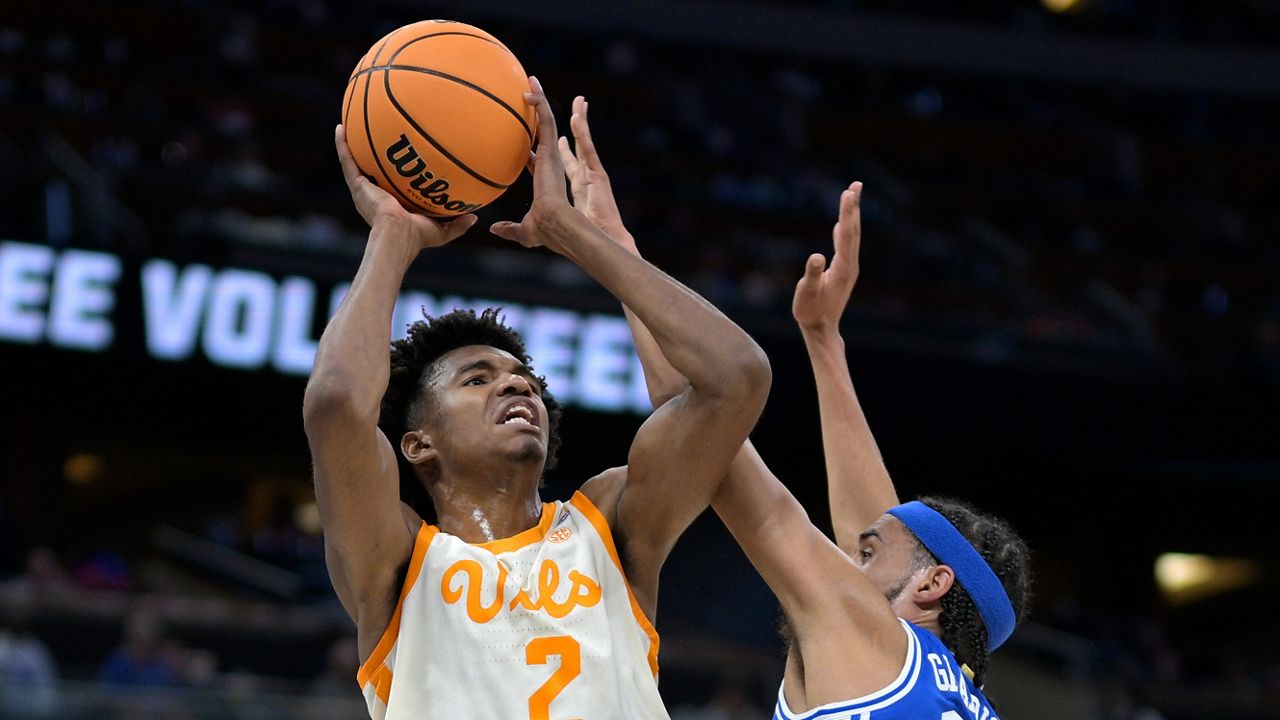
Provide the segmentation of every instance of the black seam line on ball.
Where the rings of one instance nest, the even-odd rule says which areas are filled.
[[[393,182],[384,166],[373,139],[372,132],[368,120],[368,96],[372,81],[372,76],[366,79],[365,94],[365,101],[363,105],[365,132],[373,158],[380,172],[386,180],[389,187],[404,200],[415,207],[422,207],[421,204],[409,197]]]
[[[415,72],[433,76],[462,85],[482,94],[496,103],[514,117],[531,141],[533,140],[533,133],[523,117],[512,107],[503,100],[484,88],[461,78],[439,71],[415,66],[395,65],[382,65],[367,68],[357,73],[355,77],[381,70],[394,70]]]
[[[469,32],[457,31],[433,32],[418,36],[401,44],[390,56],[386,61],[386,66],[394,66],[398,57],[413,44],[430,39],[449,36],[474,38],[497,46],[514,58],[514,54],[504,45],[493,38]],[[483,88],[456,77],[436,71],[432,70],[428,72],[442,78],[454,81],[481,92],[508,110],[521,124],[532,143],[533,137],[532,129],[526,123],[519,113]],[[427,72],[427,68],[396,66],[400,69],[411,69]],[[371,64],[377,65],[376,55]]]
[[[506,190],[511,185],[498,183],[482,175],[465,164],[447,150],[432,136],[423,129],[405,110],[395,98],[390,86],[390,72],[385,72],[384,77],[384,87],[388,99],[406,122],[431,145],[446,158],[458,167],[477,180],[496,189]]]
[[[388,59],[387,63],[394,63],[396,57],[408,47],[421,41],[439,37],[454,36],[470,37],[487,42],[500,48],[514,57],[514,54],[506,46],[492,38],[463,31],[448,31],[446,32],[439,32],[418,36],[401,44],[392,54]],[[376,62],[376,56],[372,61]]]

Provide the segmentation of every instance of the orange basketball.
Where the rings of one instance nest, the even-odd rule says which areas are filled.
[[[432,20],[405,25],[379,40],[361,60],[350,78],[341,114],[351,152],[360,169],[410,209],[445,218],[471,212],[498,198],[518,177],[528,161],[536,126],[536,114],[522,97],[529,89],[527,75],[516,57],[496,38],[473,26],[455,22]]]

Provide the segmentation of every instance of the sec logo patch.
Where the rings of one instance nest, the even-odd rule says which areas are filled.
[[[552,543],[562,543],[570,538],[572,534],[571,528],[560,528],[553,531],[548,535],[548,541]]]

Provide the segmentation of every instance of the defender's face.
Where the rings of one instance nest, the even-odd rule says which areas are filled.
[[[475,345],[458,348],[443,355],[437,363],[435,375],[430,381],[433,409],[426,421],[443,462],[457,461],[468,462],[499,457],[520,462],[545,462],[549,430],[548,414],[541,396],[542,387],[528,367],[509,353],[492,347]]]
[[[886,513],[860,534],[858,548],[853,560],[859,568],[887,598],[891,604],[896,604],[910,580],[918,570],[913,567],[913,552],[915,548],[915,539],[898,519]]]

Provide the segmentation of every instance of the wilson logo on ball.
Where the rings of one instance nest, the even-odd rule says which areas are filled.
[[[470,203],[450,198],[447,192],[450,186],[448,180],[437,178],[427,170],[427,163],[417,152],[405,134],[401,134],[398,141],[389,146],[385,152],[387,158],[401,177],[413,178],[409,183],[410,187],[419,193],[427,200],[451,212],[464,213],[473,211],[482,206],[478,203]]]

